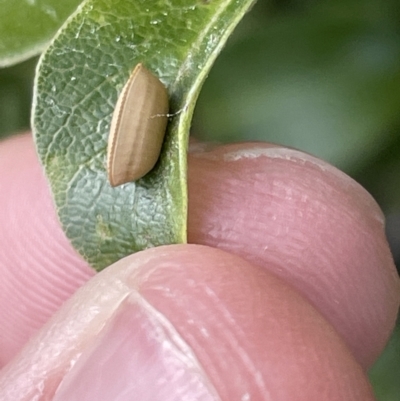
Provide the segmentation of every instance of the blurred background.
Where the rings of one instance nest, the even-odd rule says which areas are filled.
[[[398,268],[400,267],[400,0],[259,0],[237,29],[213,68],[201,93],[195,114],[192,131],[199,139],[224,142],[251,140],[269,141],[291,146],[306,151],[326,160],[343,170],[367,188],[380,204],[387,217],[387,233]],[[0,70],[0,138],[29,128],[29,123],[34,71],[37,59],[31,59],[13,67]],[[369,373],[379,401],[400,401],[400,325],[400,321],[385,352]]]

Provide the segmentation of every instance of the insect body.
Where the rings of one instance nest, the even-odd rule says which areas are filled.
[[[159,157],[165,133],[168,118],[169,104],[167,90],[160,80],[142,65],[138,64],[133,71],[128,81],[124,87],[118,99],[112,119],[108,145],[107,170],[109,182],[114,187],[128,182],[135,181],[147,174],[154,166]]]

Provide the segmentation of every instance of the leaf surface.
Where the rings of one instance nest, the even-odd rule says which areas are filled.
[[[0,67],[11,65],[24,60],[39,53],[49,42],[60,27],[76,8],[80,4],[82,0],[0,0]]]
[[[153,246],[185,242],[187,217],[186,156],[189,130],[194,107],[201,87],[213,62],[234,28],[255,0],[123,0],[111,2],[107,0],[91,0],[85,2],[68,21],[41,59],[36,79],[33,115],[33,126],[38,152],[50,182],[60,220],[67,235],[76,249],[95,267],[100,269],[127,255]],[[106,150],[111,118],[119,94],[135,65],[140,62],[158,76],[168,89],[172,117],[169,122],[161,156],[154,170],[138,181],[114,188],[109,185],[106,176]]]

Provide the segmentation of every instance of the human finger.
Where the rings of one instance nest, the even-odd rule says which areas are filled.
[[[383,232],[381,217],[374,202],[364,190],[339,172],[315,158],[303,159],[306,155],[290,150],[269,147],[264,144],[243,144],[222,147],[208,152],[194,152],[189,155],[189,240],[226,249],[279,274],[303,292],[314,305],[320,309],[342,335],[365,367],[369,366],[382,349],[394,324],[399,294],[398,283]],[[0,261],[2,272],[0,320],[3,324],[3,363],[9,359],[35,330],[84,282],[94,273],[70,246],[59,226],[42,172],[38,165],[31,138],[17,138],[7,142],[0,159],[10,175],[0,174],[9,178],[3,186],[7,195],[0,199],[6,203],[0,210],[13,211],[0,216],[8,230],[2,232],[6,246]],[[19,238],[20,227],[25,227],[22,242]],[[294,192],[292,198],[286,196],[288,190]],[[241,152],[251,157],[236,157]],[[298,201],[301,194],[307,202]],[[21,169],[20,160],[27,162]],[[26,265],[28,253],[29,258],[29,270]],[[321,191],[329,195],[321,198]],[[21,157],[12,156],[20,151]],[[307,230],[314,225],[317,229]]]
[[[333,325],[345,339],[357,358],[365,368],[369,368],[382,351],[394,326],[400,301],[400,282],[384,232],[384,217],[379,207],[369,193],[347,175],[325,162],[305,153],[292,149],[264,143],[244,143],[218,146],[195,144],[190,152],[189,173],[189,219],[188,230],[189,242],[212,246],[232,252],[275,273],[298,289]]]
[[[266,269],[253,265],[234,255],[212,248],[194,245],[178,245],[155,248],[129,256],[101,272],[78,291],[41,330],[0,374],[0,398],[4,401],[46,400],[61,401],[89,401],[103,399],[131,400],[136,397],[145,400],[252,400],[299,401],[323,399],[327,401],[372,401],[374,396],[362,369],[337,333],[315,309],[295,290]]]

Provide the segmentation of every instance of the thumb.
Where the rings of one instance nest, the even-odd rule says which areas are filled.
[[[320,399],[322,394],[325,401],[374,400],[372,392],[364,373],[336,332],[304,298],[276,276],[235,256],[216,249],[194,245],[178,245],[156,248],[135,254],[116,263],[95,276],[73,296],[10,364],[0,373],[0,399],[4,401],[41,400],[66,401],[129,400],[256,400],[295,401]]]

